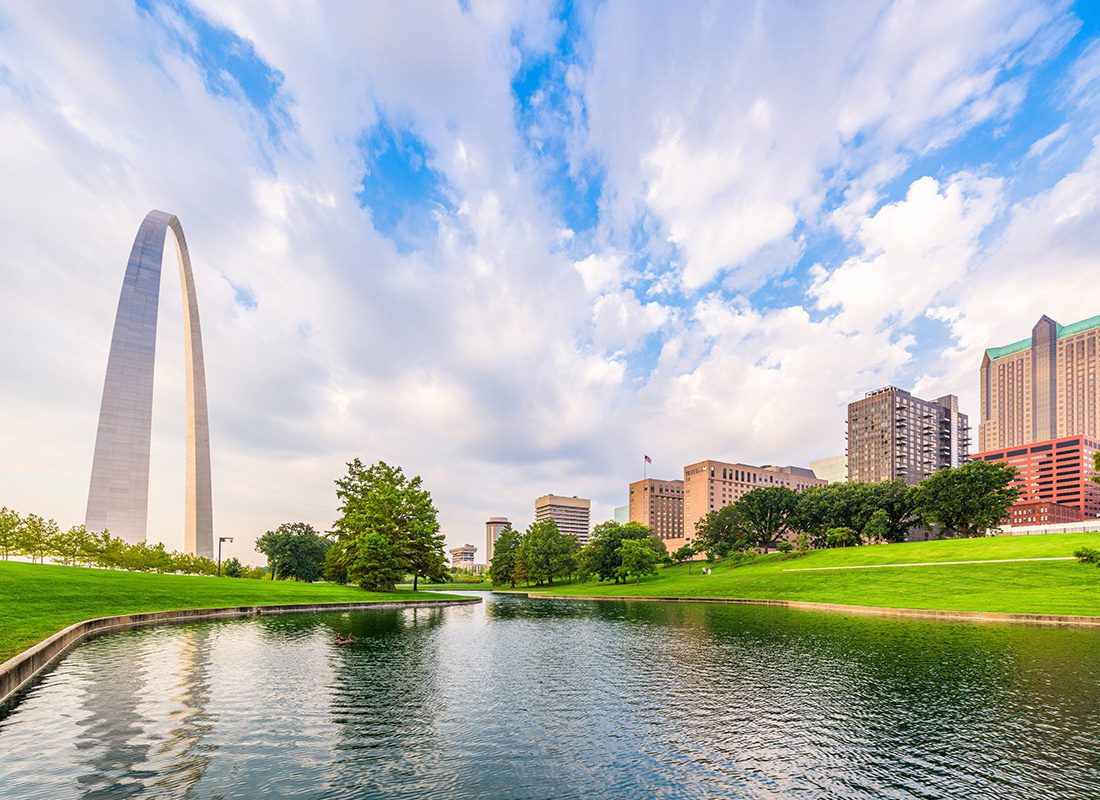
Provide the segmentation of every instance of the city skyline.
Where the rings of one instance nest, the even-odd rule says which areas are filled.
[[[73,524],[83,520],[103,374],[119,287],[119,256],[132,242],[134,223],[150,208],[169,208],[187,224],[207,350],[216,534],[237,537],[226,553],[256,563],[250,540],[283,522],[301,520],[326,530],[336,518],[334,481],[353,457],[399,464],[432,491],[449,547],[482,540],[487,515],[504,515],[526,528],[532,500],[551,487],[592,498],[592,523],[611,518],[649,453],[652,475],[672,480],[700,457],[801,465],[842,452],[847,403],[889,383],[926,398],[955,394],[973,426],[979,418],[977,369],[985,349],[1019,340],[1042,315],[1070,323],[1098,312],[1091,293],[1100,252],[1100,120],[1100,11],[1086,3],[927,4],[917,20],[911,8],[773,4],[755,17],[691,6],[643,9],[615,3],[490,8],[455,2],[415,22],[390,10],[323,7],[292,12],[146,0],[133,5],[74,6],[63,16],[27,3],[0,11],[0,169],[1,337],[19,344],[0,353],[5,444],[1,503]],[[184,422],[179,293],[163,295],[153,417],[149,539],[182,550]],[[920,60],[934,46],[938,69]]]

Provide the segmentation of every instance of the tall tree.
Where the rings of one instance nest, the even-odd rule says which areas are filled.
[[[698,552],[712,553],[723,557],[736,550],[742,550],[749,546],[749,541],[742,523],[740,507],[735,503],[710,512],[696,523],[694,549]]]
[[[387,537],[377,532],[367,532],[358,536],[354,547],[348,550],[347,567],[348,578],[365,590],[378,591],[392,591],[405,573],[405,567],[401,554]]]
[[[1001,524],[1020,492],[1012,485],[1016,470],[1010,466],[993,462],[973,461],[960,467],[941,470],[927,477],[917,486],[917,509],[924,522],[938,525],[945,535],[956,534],[965,537],[980,536]]]
[[[660,558],[659,553],[651,540],[647,539],[624,539],[618,549],[621,565],[618,569],[620,574],[625,582],[629,577],[635,577],[638,584],[642,577],[657,573],[657,564]]]
[[[341,554],[351,575],[356,549],[362,546],[367,536],[377,533],[388,541],[402,569],[412,574],[415,591],[420,578],[442,577],[445,572],[444,540],[430,493],[424,489],[419,475],[407,479],[402,469],[380,461],[368,468],[357,458],[347,464],[348,473],[336,481],[340,516],[334,525]],[[380,564],[384,561],[373,557],[367,561]],[[377,555],[377,547],[372,543],[372,551]]]
[[[320,535],[308,522],[283,523],[274,530],[266,532],[257,539],[255,549],[267,556],[272,579],[276,577],[284,579],[290,578],[305,582],[314,582],[322,577],[326,553],[331,545],[331,541]]]
[[[739,525],[748,540],[755,546],[767,553],[772,546],[791,529],[791,525],[799,508],[799,496],[795,491],[785,486],[769,486],[752,490],[744,495],[737,501]]]
[[[589,542],[580,553],[580,570],[583,575],[596,575],[599,580],[613,580],[617,583],[624,579],[618,569],[622,566],[622,557],[619,549],[623,541],[628,539],[645,540],[650,538],[651,532],[649,528],[636,522],[630,522],[623,524],[613,521],[607,521],[594,526]]]
[[[10,554],[16,550],[19,539],[22,522],[19,514],[13,509],[9,510],[6,506],[0,509],[0,555],[4,560],[8,560]]]
[[[18,543],[18,550],[31,557],[33,561],[41,562],[50,551],[51,540],[59,533],[59,527],[53,519],[44,519],[38,515],[30,514],[24,519],[24,523],[21,527]]]
[[[553,578],[568,575],[575,556],[577,544],[574,537],[561,533],[553,520],[545,520],[531,524],[523,536],[518,552],[518,560],[523,564],[525,577],[539,585],[544,583],[553,584]]]
[[[502,532],[493,547],[493,554],[489,566],[489,577],[493,584],[498,586],[508,582],[510,587],[514,588],[516,580],[516,565],[518,554],[522,541],[522,534],[509,528]]]

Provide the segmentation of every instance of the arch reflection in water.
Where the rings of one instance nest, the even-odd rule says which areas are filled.
[[[769,608],[694,604],[576,603],[488,597],[482,606],[253,619],[113,637],[76,650],[0,723],[0,797],[143,796],[449,797],[458,798],[632,797],[859,798],[997,797],[1006,800],[1064,800],[1100,796],[1100,640],[1095,631],[1036,629],[838,616]],[[360,642],[348,648],[333,645],[335,632],[354,633]],[[57,742],[45,767],[36,758],[41,741]],[[100,679],[118,684],[95,695],[87,685]],[[137,665],[136,678],[118,664]]]

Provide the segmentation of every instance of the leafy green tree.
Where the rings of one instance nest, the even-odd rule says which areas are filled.
[[[578,546],[575,537],[561,533],[553,520],[544,520],[530,525],[523,536],[518,552],[518,559],[523,565],[525,578],[541,586],[544,582],[552,586],[554,578],[564,576],[574,569]]]
[[[745,549],[748,545],[748,537],[742,524],[740,507],[735,503],[710,512],[696,523],[694,547],[697,552],[708,552],[723,557],[732,552]]]
[[[23,524],[19,514],[13,509],[9,510],[6,506],[0,509],[0,555],[4,560],[8,560],[10,554],[16,551],[20,537],[21,528]]]
[[[881,511],[886,519],[880,516],[873,529],[877,532],[881,532],[881,540],[888,542],[900,542],[905,541],[911,528],[921,525],[917,496],[917,487],[908,484],[901,479],[877,484],[863,484],[865,497],[864,510],[865,517],[861,526],[851,525],[855,530],[864,530],[871,522],[872,518]]]
[[[68,530],[63,532],[59,531],[50,541],[50,554],[66,564],[74,564],[81,560],[88,549],[88,542],[90,537],[83,524],[71,526]]]
[[[345,584],[349,582],[347,566],[341,552],[339,547],[333,546],[327,551],[324,562],[323,569],[323,576],[324,580],[332,583]]]
[[[696,551],[692,545],[685,544],[671,554],[673,560],[678,564],[688,563],[689,567],[689,575],[691,572],[691,559],[696,555]]]
[[[643,576],[656,574],[660,555],[652,542],[648,539],[624,539],[618,549],[618,553],[621,563],[618,571],[624,582],[630,577],[634,577],[638,584]]]
[[[222,566],[222,572],[226,577],[233,578],[240,578],[243,572],[243,568],[239,559],[235,557],[231,557],[224,562]]]
[[[799,498],[798,493],[786,486],[769,486],[752,490],[744,495],[736,502],[738,523],[746,539],[754,546],[758,547],[767,553],[774,544],[789,531],[799,508]]]
[[[413,575],[413,588],[417,590],[419,578],[434,578],[444,576],[446,569],[444,541],[430,493],[424,489],[420,477],[407,478],[400,467],[394,467],[380,461],[368,468],[357,458],[348,464],[348,475],[336,481],[341,516],[334,525],[340,554],[352,575],[351,563],[356,559],[355,551],[371,533],[383,536],[390,544],[403,570]]]
[[[876,543],[890,540],[891,530],[889,516],[885,509],[880,508],[873,513],[862,531],[862,539],[869,543]]]
[[[522,534],[509,528],[502,532],[493,546],[493,554],[489,566],[489,577],[493,584],[498,586],[506,584],[514,588],[516,581],[516,565],[520,547],[522,543]]]
[[[31,557],[33,561],[41,562],[50,551],[51,540],[59,533],[59,527],[53,519],[44,519],[38,515],[30,514],[24,518],[24,523],[21,528],[18,543],[19,551]]]
[[[805,531],[802,531],[797,534],[796,539],[797,550],[796,555],[801,556],[807,555],[810,549],[810,538],[809,533]]]
[[[589,542],[580,553],[580,570],[583,575],[595,575],[601,581],[612,580],[618,583],[623,579],[618,569],[623,565],[619,549],[624,540],[646,540],[652,537],[649,528],[634,521],[623,524],[613,521],[607,521],[594,526]]]
[[[1074,556],[1078,559],[1080,563],[1087,565],[1094,565],[1100,568],[1100,550],[1093,548],[1083,547],[1078,549],[1074,552]]]
[[[1012,485],[1016,468],[995,462],[973,461],[960,467],[941,470],[925,478],[917,487],[917,510],[926,524],[938,525],[945,535],[956,534],[963,537],[981,536],[1001,523],[1019,494],[1019,490]]]
[[[348,578],[365,590],[378,591],[393,591],[397,583],[405,574],[405,567],[402,556],[387,537],[377,532],[369,532],[358,536],[355,545],[346,552],[346,562]]]
[[[829,529],[826,534],[826,543],[829,548],[854,546],[860,544],[860,536],[854,529],[847,527],[838,527]]]
[[[267,556],[272,578],[295,579],[304,582],[314,582],[322,576],[324,561],[331,542],[322,536],[308,523],[284,523],[274,530],[266,532],[257,539],[255,549]]]

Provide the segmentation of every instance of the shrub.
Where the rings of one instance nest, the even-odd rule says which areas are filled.
[[[1083,547],[1075,551],[1074,556],[1083,564],[1091,564],[1100,567],[1100,550],[1086,547]]]

